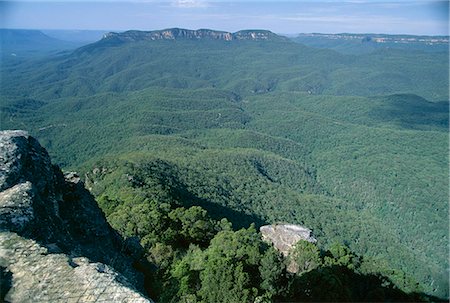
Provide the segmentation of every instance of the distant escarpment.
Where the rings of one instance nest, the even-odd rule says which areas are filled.
[[[266,30],[244,30],[233,33],[223,31],[219,31],[207,29],[190,30],[188,29],[173,28],[169,29],[152,31],[139,31],[133,30],[120,33],[112,32],[104,35],[102,41],[118,41],[127,42],[147,40],[151,41],[156,40],[216,40],[231,41],[236,40],[259,41],[290,41],[285,37],[277,35],[270,31]]]
[[[52,165],[46,150],[33,138],[23,131],[1,131],[0,136],[0,276],[1,281],[0,301],[13,302],[90,302],[98,301],[111,302],[150,302],[133,285],[140,287],[143,283],[141,274],[132,269],[137,249],[130,249],[108,224],[103,214],[76,174],[72,173],[64,175],[57,166]]]

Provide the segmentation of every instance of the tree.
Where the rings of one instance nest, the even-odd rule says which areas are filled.
[[[266,282],[263,284],[269,290],[276,294],[278,269],[270,275],[269,271],[275,268],[274,264],[280,265],[281,261],[274,251],[267,254],[266,260],[262,262],[264,253],[262,240],[253,225],[248,228],[237,231],[227,230],[220,231],[211,241],[210,245],[203,251],[197,246],[191,245],[182,260],[175,263],[170,273],[178,282],[178,298],[192,300],[194,293],[202,302],[247,302],[252,301],[256,298],[261,281],[259,267],[262,266]]]
[[[205,264],[205,255],[198,246],[194,245],[190,245],[189,249],[184,257],[173,264],[171,272],[171,276],[175,278],[178,282],[177,290],[177,297],[181,299],[182,298],[188,299],[192,301],[193,297],[201,287],[199,274],[202,269],[203,271]]]
[[[272,298],[274,296],[279,295],[282,291],[287,282],[286,275],[286,267],[282,256],[276,249],[271,246],[267,250],[262,257],[260,262],[259,271],[261,279],[261,289],[265,290],[268,298]]]
[[[300,240],[300,241],[296,243],[293,250],[290,254],[290,258],[295,264],[298,270],[296,274],[301,275],[314,269],[321,265],[322,261],[320,255],[320,251],[315,244],[309,242],[304,240]]]
[[[206,210],[198,206],[194,206],[187,209],[181,207],[171,211],[168,215],[174,225],[174,229],[179,231],[180,237],[177,239],[182,243],[187,244],[192,243],[199,244],[203,246],[206,246],[215,234],[215,223],[208,216]]]
[[[205,266],[205,270],[201,272],[200,277],[202,286],[199,293],[204,302],[222,302],[226,303],[245,302],[250,302],[257,295],[257,290],[249,285],[250,280],[248,273],[244,271],[244,267],[243,262],[233,262],[232,259],[217,255],[209,258]]]
[[[343,266],[349,268],[347,269],[356,270],[360,265],[361,261],[359,257],[355,254],[346,246],[336,242],[331,245],[329,249],[329,253],[332,256],[324,256],[324,263],[329,266],[334,265]]]

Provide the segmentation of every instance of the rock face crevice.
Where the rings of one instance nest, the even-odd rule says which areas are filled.
[[[0,287],[0,297],[9,302],[93,302],[97,300],[108,302],[150,302],[135,287],[141,289],[143,278],[132,266],[134,260],[127,252],[122,240],[106,221],[103,213],[75,173],[64,175],[59,168],[51,163],[48,153],[36,140],[23,131],[1,131],[0,136],[0,263],[3,275],[10,277],[10,287]]]

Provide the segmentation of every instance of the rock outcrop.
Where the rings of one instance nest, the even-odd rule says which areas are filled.
[[[176,28],[172,28],[170,29],[152,31],[136,31],[136,30],[119,33],[112,32],[104,35],[102,41],[110,41],[133,42],[147,40],[151,41],[158,40],[219,40],[228,41],[237,40],[260,41],[290,41],[285,37],[283,37],[266,30],[244,30],[233,33],[206,29],[192,30]]]
[[[303,240],[313,243],[318,242],[312,235],[312,231],[309,229],[299,225],[289,224],[280,224],[278,225],[267,225],[260,227],[260,231],[262,235],[263,240],[272,244],[273,244],[276,249],[282,253],[284,257],[288,257],[293,248],[298,241]],[[292,259],[288,265],[287,270],[292,273],[296,273],[298,271],[298,267]]]
[[[303,240],[313,243],[318,242],[312,235],[312,231],[309,229],[299,225],[289,224],[279,224],[277,225],[267,225],[260,227],[260,231],[264,240],[273,244],[276,249],[281,252],[284,256],[288,256],[289,252],[298,241]]]
[[[260,231],[262,235],[263,240],[272,244],[273,244],[276,249],[282,253],[284,257],[289,257],[290,254],[293,248],[298,241],[303,240],[313,243],[318,242],[312,235],[312,231],[309,229],[299,225],[289,224],[279,224],[277,225],[267,225],[260,227]],[[288,272],[295,273],[298,271],[298,265],[291,259],[287,268]]]
[[[73,173],[64,176],[58,167],[52,164],[46,150],[33,138],[23,131],[1,131],[0,137],[0,301],[17,302],[152,302],[140,293],[143,283],[141,274],[134,269],[132,254],[122,240],[106,221],[104,215],[77,175]]]

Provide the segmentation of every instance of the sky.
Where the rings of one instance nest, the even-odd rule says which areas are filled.
[[[82,29],[120,31],[133,29],[142,30],[152,30],[175,27],[192,29],[207,28],[232,32],[244,29],[265,29],[282,34],[313,33],[374,33],[430,35],[448,35],[449,1],[421,0],[359,0],[337,1],[333,0],[271,1],[242,0],[230,1],[206,0],[169,0],[165,1],[145,0],[102,0],[94,1],[78,0],[64,1],[48,0],[0,1],[0,28],[40,29]]]

